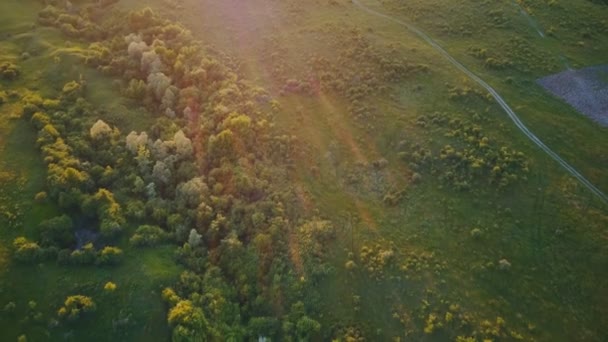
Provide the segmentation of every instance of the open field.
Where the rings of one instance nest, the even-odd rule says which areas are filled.
[[[481,2],[472,0],[386,1],[367,0],[243,1],[180,0],[58,1],[4,0],[0,5],[0,64],[7,70],[0,82],[0,340],[147,341],[254,341],[264,337],[274,341],[513,341],[602,341],[608,339],[608,202],[608,128],[579,112],[595,103],[593,113],[603,113],[607,97],[602,88],[585,82],[578,87],[594,99],[573,101],[570,74],[602,78],[598,65],[608,64],[608,6],[590,1],[553,1]],[[76,233],[90,237],[76,243]]]

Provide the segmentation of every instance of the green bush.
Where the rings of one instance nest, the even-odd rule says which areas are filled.
[[[70,247],[75,241],[73,230],[73,223],[71,218],[65,214],[61,216],[55,217],[41,222],[39,226],[41,233],[41,241],[43,245],[62,247]]]
[[[109,246],[105,246],[99,254],[97,258],[96,263],[100,265],[114,265],[118,264],[122,262],[123,256],[123,251],[117,247]]]
[[[72,251],[70,257],[70,263],[78,265],[89,265],[94,264],[96,260],[97,254],[94,247],[92,243],[87,243],[89,244],[84,245],[82,249]]]
[[[85,315],[96,311],[97,307],[93,300],[89,297],[81,295],[73,295],[75,296],[70,296],[65,300],[64,304],[58,311],[58,316],[63,319],[66,319],[70,321],[74,321]]]
[[[0,63],[0,76],[2,79],[9,80],[13,80],[17,78],[20,74],[20,71],[18,67],[12,63],[8,62],[2,62],[4,63]]]
[[[157,245],[166,241],[168,237],[167,233],[158,226],[148,225],[143,225],[138,227],[134,234],[129,241],[132,245],[140,247],[149,246],[153,246]]]
[[[34,262],[39,260],[42,256],[42,250],[38,244],[34,242],[29,241],[24,237],[17,237],[13,242],[13,246],[15,249],[15,259],[21,262]]]

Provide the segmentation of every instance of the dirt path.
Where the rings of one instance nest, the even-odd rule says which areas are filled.
[[[541,141],[537,136],[532,133],[495,89],[458,61],[429,36],[418,28],[406,22],[376,11],[364,5],[358,0],[352,0],[353,4],[363,11],[375,16],[386,19],[393,22],[406,27],[410,31],[414,33],[430,45],[452,64],[478,84],[487,90],[504,111],[524,135],[564,168],[570,174],[586,187],[604,202],[608,204],[608,196],[590,182],[584,176]]]

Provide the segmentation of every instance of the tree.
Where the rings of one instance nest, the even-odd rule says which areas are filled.
[[[156,25],[160,19],[158,17],[150,7],[147,7],[141,10],[129,13],[128,23],[131,30],[136,32]]]
[[[137,163],[138,169],[142,176],[145,176],[150,174],[150,165],[152,162],[150,158],[150,152],[146,146],[139,146],[136,155],[135,160]]]
[[[176,201],[181,205],[188,208],[196,208],[210,192],[207,186],[202,177],[195,177],[187,182],[179,184],[176,190]]]
[[[138,227],[134,234],[129,241],[132,245],[137,246],[154,246],[165,241],[168,237],[166,232],[161,228],[157,226],[147,225],[143,225]]]
[[[56,127],[51,124],[52,123],[47,123],[39,130],[38,135],[37,141],[38,146],[44,146],[52,143],[56,141],[56,139],[60,137],[60,134]]]
[[[188,244],[192,247],[198,247],[202,242],[202,235],[198,233],[195,229],[191,229],[188,240]]]
[[[127,135],[126,140],[126,147],[131,153],[136,154],[137,154],[140,147],[144,147],[147,145],[148,141],[148,136],[146,132],[141,132],[139,135],[137,132],[133,131]]]
[[[191,140],[187,137],[185,135],[182,130],[175,133],[173,140],[174,140],[177,152],[181,159],[187,159],[191,157],[193,153],[193,149]]]
[[[171,171],[168,166],[164,162],[160,161],[157,161],[154,166],[152,171],[152,175],[155,180],[157,184],[167,185],[170,183],[171,179]]]
[[[163,300],[164,300],[172,306],[175,306],[181,299],[175,292],[173,289],[168,287],[169,288],[165,288],[162,292],[162,296]]]
[[[112,134],[112,128],[102,120],[98,120],[90,129],[90,137],[95,140],[98,140],[103,138],[108,137]]]
[[[170,310],[168,314],[168,323],[174,327],[173,336],[173,341],[205,341],[213,334],[213,330],[210,326],[201,308],[194,306],[190,300],[181,300],[174,306]]]
[[[316,333],[320,331],[321,324],[315,320],[314,320],[307,316],[304,316],[298,320],[296,324],[296,329],[299,337],[305,340],[310,340],[312,336]]]
[[[175,112],[173,109],[175,108],[179,91],[178,87],[173,86],[169,86],[165,91],[162,97],[161,102],[161,109],[166,109],[166,115],[170,118],[175,118]]]
[[[182,325],[178,325],[173,329],[172,336],[172,342],[205,342],[209,340],[200,334],[200,332]]]
[[[145,97],[147,91],[147,87],[146,83],[142,80],[136,79],[131,79],[127,87],[123,92],[125,96],[136,100],[142,101]]]
[[[278,330],[279,324],[278,320],[274,317],[254,317],[249,320],[248,329],[251,335],[254,339],[265,338],[273,338],[277,334]]]
[[[140,36],[132,34],[128,35],[130,36],[125,37],[125,40],[128,44],[127,52],[129,56],[135,60],[140,61],[144,52],[149,51],[149,48],[146,42],[142,41]]]
[[[233,158],[233,151],[235,140],[233,132],[229,129],[226,129],[219,133],[220,134],[210,136],[208,145],[210,157],[211,156],[214,158],[221,159],[222,157]]]
[[[75,241],[73,229],[73,221],[68,215],[62,215],[41,222],[39,226],[41,233],[42,244],[47,246],[70,247]]]
[[[229,129],[236,133],[241,137],[245,137],[250,134],[252,123],[251,118],[245,115],[235,113],[231,113],[230,116],[223,121],[222,126],[223,129]]]
[[[156,100],[160,101],[171,84],[171,79],[162,72],[154,72],[149,75],[147,79],[147,83],[149,91],[153,94]]]
[[[146,73],[151,75],[154,74],[160,74],[164,76],[161,72],[163,66],[159,56],[158,56],[154,50],[150,50],[148,51],[144,51],[141,55],[141,61],[140,59],[141,66],[141,70]],[[161,99],[162,93],[159,94],[161,95],[157,95],[157,99]],[[157,94],[155,91],[155,95]],[[170,84],[170,79],[169,82]]]

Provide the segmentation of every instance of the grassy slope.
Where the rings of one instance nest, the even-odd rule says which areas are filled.
[[[378,44],[392,42],[410,59],[427,63],[433,71],[430,75],[413,79],[392,90],[392,99],[385,96],[368,99],[382,115],[363,128],[349,116],[344,103],[331,95],[314,99],[292,96],[281,98],[283,112],[277,121],[310,144],[312,159],[300,161],[299,171],[294,175],[294,183],[301,185],[307,201],[344,227],[350,226],[343,217],[352,215],[355,220],[353,238],[346,227],[336,254],[337,275],[325,283],[326,322],[367,322],[367,328],[386,338],[399,335],[403,330],[390,316],[391,304],[403,299],[405,306],[418,307],[421,299],[404,296],[400,284],[372,281],[362,273],[353,277],[341,269],[353,239],[355,249],[383,238],[394,241],[401,252],[434,253],[434,262],[449,262],[449,268],[430,278],[426,286],[440,298],[459,303],[486,319],[502,316],[516,327],[539,338],[554,336],[577,336],[579,330],[593,332],[586,337],[605,334],[595,301],[605,301],[594,282],[604,277],[596,269],[605,263],[606,251],[598,245],[606,211],[600,205],[598,214],[585,219],[572,205],[599,206],[584,190],[569,181],[569,177],[522,135],[495,105],[462,105],[447,101],[445,82],[457,85],[464,83],[462,75],[416,38],[398,26],[359,12],[345,1],[330,6],[325,2],[272,4],[260,0],[237,6],[232,2],[182,2],[183,10],[172,9],[163,2],[150,2],[159,10],[184,22],[204,41],[223,48],[242,61],[245,74],[276,94],[279,87],[268,75],[269,68],[265,40],[274,39],[286,50],[284,62],[296,72],[305,73],[302,65],[310,51],[323,55],[335,54],[332,45],[340,36],[324,29],[328,25],[358,27],[366,31],[366,37]],[[393,143],[404,135],[422,141],[430,139],[443,140],[439,132],[425,131],[413,125],[418,115],[438,110],[466,118],[472,110],[486,117],[483,128],[499,143],[524,151],[531,158],[533,178],[506,193],[493,194],[493,190],[463,194],[437,188],[437,183],[431,179],[409,191],[408,200],[397,208],[383,206],[376,195],[350,189],[344,185],[343,178],[357,161],[370,162],[384,156],[390,163],[389,172],[397,188],[406,184],[411,172],[396,160]],[[505,12],[516,24],[509,29],[487,31],[482,40],[438,36],[439,40],[504,94],[535,132],[600,187],[606,189],[605,131],[549,96],[533,83],[535,75],[515,74],[515,86],[504,83],[507,73],[488,71],[465,53],[471,41],[496,45],[513,31],[550,52],[558,50],[557,44],[537,41],[512,8]],[[511,275],[474,270],[505,257],[515,265]],[[598,63],[602,53],[567,49],[568,56],[577,61],[577,66]],[[542,209],[542,220],[535,205],[540,186],[552,202]],[[472,227],[482,227],[487,234],[481,242],[471,241],[469,234]],[[463,2],[455,11],[460,15],[474,11],[475,2]],[[442,3],[439,13],[453,16],[453,6]],[[337,166],[324,159],[328,151],[340,157]],[[361,296],[360,312],[354,311],[353,295]],[[592,265],[580,265],[581,258],[600,260]],[[309,168],[320,166],[320,176],[313,176]],[[575,228],[583,222],[591,228],[585,232]],[[559,251],[581,247],[580,253]],[[136,6],[135,2],[124,1],[123,5]],[[539,329],[527,331],[527,323]],[[567,231],[564,236],[555,235],[562,230]],[[422,86],[422,91],[412,91],[417,86]],[[536,174],[542,174],[542,181],[537,180]],[[231,20],[235,15],[241,22]]]
[[[37,225],[42,220],[56,215],[57,209],[50,204],[34,204],[32,200],[36,193],[45,189],[46,169],[35,146],[36,134],[28,122],[18,119],[19,107],[12,103],[0,106],[0,172],[2,176],[0,187],[0,207],[5,215],[0,216],[0,306],[15,301],[16,309],[13,314],[2,313],[0,328],[2,340],[16,340],[17,336],[25,333],[30,340],[63,340],[71,335],[74,340],[148,340],[168,335],[164,305],[160,298],[160,290],[174,282],[180,270],[172,260],[173,247],[167,246],[152,250],[131,250],[125,240],[119,247],[125,249],[126,263],[116,268],[85,268],[57,266],[52,263],[27,266],[14,263],[9,259],[12,240],[17,236],[37,237]],[[36,2],[4,1],[0,4],[0,31],[7,36],[0,43],[1,59],[17,61],[23,76],[14,82],[2,84],[5,89],[16,89],[22,94],[27,91],[38,91],[44,96],[56,96],[64,83],[82,76],[88,81],[89,100],[106,114],[103,118],[117,124],[124,130],[141,129],[149,126],[146,115],[121,98],[110,80],[82,66],[73,54],[79,53],[79,47],[65,41],[61,34],[54,30],[35,27],[36,14],[41,9]],[[92,296],[98,305],[97,315],[76,325],[57,328],[46,327],[49,319],[56,318],[56,312],[67,295],[82,294]],[[113,330],[112,320],[130,318],[126,328]],[[29,311],[42,312],[42,320],[37,323],[26,320]],[[103,286],[108,280],[119,286],[113,294],[104,293]],[[25,50],[32,56],[22,62],[18,58]],[[31,299],[37,303],[35,310],[28,309],[28,303]],[[15,219],[8,221],[6,214],[15,215]]]
[[[605,138],[608,128],[599,126],[560,100],[548,95],[539,85],[535,84],[535,79],[566,69],[562,57],[574,68],[605,64],[608,53],[608,38],[605,34],[595,33],[589,36],[584,35],[586,22],[601,22],[608,11],[605,6],[593,5],[589,1],[557,2],[551,5],[541,1],[524,1],[532,19],[543,32],[552,29],[555,33],[541,37],[513,3],[506,2],[499,5],[479,5],[476,1],[454,0],[448,4],[441,2],[407,3],[411,7],[433,8],[424,15],[407,15],[405,10],[395,12],[404,19],[415,22],[437,39],[448,51],[496,88],[511,105],[534,133],[566,160],[578,169],[604,192],[608,191],[608,183],[604,173],[608,163],[605,152],[608,147],[608,142]],[[517,56],[524,53],[521,48],[510,52],[507,42],[515,36],[519,37],[527,43],[535,59],[531,61],[527,73],[509,68],[503,71],[492,71],[483,67],[483,62],[470,56],[466,51],[471,47],[484,48],[498,56],[510,53]],[[501,9],[508,19],[505,28],[487,27],[488,9]],[[463,36],[458,31],[459,25],[465,25],[467,13],[471,20],[467,23],[474,34]],[[441,29],[441,25],[450,25],[457,31],[449,34]],[[388,1],[385,10],[400,8],[396,3]],[[507,76],[513,79],[513,86],[505,83]],[[486,29],[479,30],[480,26],[485,24]]]
[[[526,331],[528,323],[539,326],[531,335],[543,339],[558,336],[578,337],[578,331],[591,330],[593,336],[608,336],[600,309],[607,299],[596,289],[606,277],[606,250],[600,246],[602,223],[606,221],[606,208],[598,207],[599,215],[582,218],[582,207],[599,205],[589,201],[585,191],[570,183],[567,176],[521,135],[495,105],[463,105],[447,101],[445,82],[456,85],[463,84],[462,76],[428,47],[400,27],[357,11],[345,0],[329,6],[327,2],[273,2],[257,0],[244,3],[233,1],[181,1],[183,9],[174,9],[165,1],[148,1],[149,5],[189,26],[200,39],[230,53],[243,62],[242,73],[277,95],[281,85],[272,80],[266,40],[273,37],[286,49],[285,63],[297,73],[305,73],[303,64],[311,50],[328,57],[336,53],[333,47],[342,36],[327,27],[360,27],[375,44],[392,43],[409,59],[429,64],[434,72],[407,81],[391,90],[392,97],[380,96],[367,99],[380,114],[364,126],[349,116],[344,101],[330,94],[321,98],[290,96],[280,98],[283,108],[276,121],[310,146],[309,158],[301,160],[292,181],[302,190],[302,198],[336,221],[342,232],[335,254],[336,276],[324,281],[325,322],[363,323],[381,339],[401,335],[404,329],[392,316],[395,302],[413,309],[419,307],[422,298],[457,302],[486,320],[501,316],[515,328]],[[482,127],[497,142],[524,151],[531,158],[532,172],[541,174],[551,202],[543,209],[545,217],[541,220],[534,206],[538,188],[544,185],[534,178],[506,193],[494,194],[493,190],[464,194],[438,188],[439,182],[429,177],[421,185],[409,187],[407,199],[396,207],[385,207],[378,194],[344,184],[344,176],[355,171],[355,163],[386,158],[389,162],[387,179],[396,188],[406,187],[412,171],[396,157],[394,142],[406,137],[422,143],[432,139],[441,146],[448,141],[439,131],[421,129],[414,124],[418,115],[441,110],[466,119],[474,111],[486,117]],[[508,29],[487,31],[480,37],[443,36],[433,23],[442,21],[423,16],[421,24],[461,60],[476,70],[505,96],[533,131],[604,190],[608,190],[605,155],[600,152],[608,150],[605,131],[546,94],[532,82],[538,75],[514,74],[516,87],[503,82],[509,72],[490,72],[465,52],[470,44],[494,46],[514,32],[550,51],[565,50],[567,56],[581,66],[599,63],[602,54],[538,40],[512,8],[494,3],[503,8],[516,24]],[[347,252],[378,241],[385,244],[382,238],[393,241],[401,253],[434,254],[424,286],[429,290],[423,297],[411,295],[421,283],[371,280],[364,271],[351,275],[343,269]],[[450,5],[425,2],[412,5],[431,8],[444,19],[450,16],[466,21],[477,9],[471,1],[450,1]],[[138,278],[129,273],[145,254],[134,253],[127,264],[113,271],[111,278],[121,287],[120,277]],[[478,270],[482,265],[507,257],[514,265],[510,275]],[[83,271],[74,282],[90,282],[93,293],[107,275]],[[101,106],[108,98],[106,80],[88,87]],[[474,227],[481,227],[486,233],[481,241],[472,241],[469,232]],[[141,8],[140,1],[122,0],[119,5],[125,8]],[[63,271],[45,265],[44,275],[50,279]],[[93,334],[107,324],[107,310],[100,306],[99,315],[106,322],[93,330]],[[50,298],[55,307],[69,291]],[[166,250],[149,259],[168,261]],[[355,311],[354,295],[361,296],[360,311]],[[27,199],[42,187],[40,183],[32,187]],[[316,176],[309,169],[318,165],[321,174]],[[338,162],[327,161],[328,151]],[[14,298],[29,298],[25,288],[23,294]],[[445,262],[449,268],[433,268]],[[575,140],[576,144],[566,143],[566,138]],[[500,208],[511,208],[510,215]],[[468,21],[474,26],[476,16]],[[164,324],[152,325],[161,330]]]

